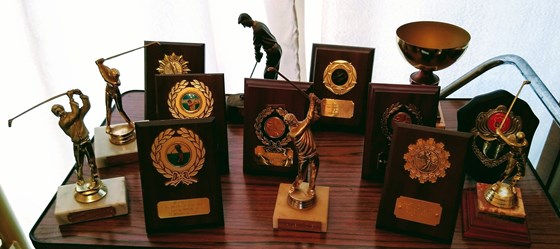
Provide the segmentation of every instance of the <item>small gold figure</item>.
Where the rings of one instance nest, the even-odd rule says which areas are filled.
[[[106,83],[105,95],[106,113],[106,133],[111,134],[111,110],[112,102],[114,99],[116,107],[120,114],[123,118],[128,124],[130,128],[134,128],[134,126],[130,119],[125,112],[122,105],[122,96],[119,87],[121,83],[119,79],[121,73],[115,68],[109,68],[103,64],[105,59],[101,58],[95,62],[98,67],[101,74]]]
[[[311,130],[310,125],[320,118],[318,107],[320,100],[315,94],[310,93],[309,98],[310,102],[308,111],[305,119],[299,122],[293,113],[289,113],[284,116],[284,120],[289,127],[289,131],[288,135],[294,144],[296,153],[298,157],[298,173],[296,179],[292,184],[289,191],[289,205],[298,209],[302,209],[310,207],[315,203],[315,187],[316,179],[319,167],[319,157],[314,139]],[[306,177],[308,184],[306,190],[300,188]]]
[[[63,106],[59,104],[53,105],[51,109],[52,113],[59,118],[58,126],[72,139],[74,155],[76,162],[76,167],[75,171],[77,176],[76,189],[76,200],[85,203],[97,201],[105,196],[107,192],[106,188],[100,180],[95,160],[94,150],[89,136],[89,132],[84,123],[83,119],[91,107],[88,96],[83,94],[79,89],[68,90],[66,94],[68,96],[71,112],[66,112]],[[86,159],[89,166],[91,175],[89,180],[86,182],[83,175],[84,158]],[[78,95],[82,101],[82,107],[74,100],[73,95]]]

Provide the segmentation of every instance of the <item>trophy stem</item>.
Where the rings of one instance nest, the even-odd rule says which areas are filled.
[[[438,85],[439,83],[439,78],[435,73],[434,75],[433,71],[420,70],[420,71],[415,72],[410,75],[410,82],[411,84],[424,85]]]

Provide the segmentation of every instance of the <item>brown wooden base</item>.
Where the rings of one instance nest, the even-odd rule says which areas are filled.
[[[463,237],[468,238],[500,242],[511,244],[523,245],[527,246],[531,244],[530,236],[526,220],[519,222],[502,218],[488,214],[478,212],[476,204],[477,200],[477,194],[475,188],[471,189],[466,189],[463,191],[462,210],[463,232]]]

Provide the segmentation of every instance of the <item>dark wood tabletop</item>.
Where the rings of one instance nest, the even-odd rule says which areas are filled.
[[[128,195],[129,211],[128,215],[81,223],[59,226],[54,215],[55,195],[30,232],[31,241],[36,248],[174,248],[336,248],[340,247],[363,248],[383,247],[388,248],[517,248],[513,245],[463,238],[462,233],[461,210],[458,215],[452,244],[445,244],[413,236],[377,229],[375,225],[383,184],[361,180],[361,166],[364,140],[363,135],[330,131],[319,131],[314,133],[321,160],[321,166],[316,185],[330,187],[330,198],[327,233],[317,233],[290,231],[273,231],[272,220],[279,183],[289,183],[294,179],[282,177],[247,175],[243,173],[242,158],[243,124],[228,124],[230,174],[221,176],[225,225],[220,227],[191,229],[148,236],[145,229],[139,166],[135,163],[99,169],[102,178],[125,176]],[[560,221],[532,170],[527,170],[527,174],[518,185],[522,190],[533,248],[560,248]],[[144,91],[129,91],[122,96],[126,112],[134,120],[143,120],[144,111]],[[441,104],[447,129],[456,129],[456,110],[464,104],[467,100],[442,100]],[[71,171],[64,182],[72,183],[75,179]],[[117,113],[114,117],[114,124],[122,120]]]

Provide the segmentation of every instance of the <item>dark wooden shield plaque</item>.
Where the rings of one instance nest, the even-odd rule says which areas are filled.
[[[329,44],[313,44],[312,50],[310,76],[310,82],[313,82],[312,91],[321,99],[326,100],[325,105],[321,107],[321,119],[317,121],[317,128],[321,129],[336,130],[340,130],[363,133],[364,129],[367,97],[368,84],[371,82],[375,48],[333,45]]]
[[[148,103],[155,100],[155,75],[164,74],[180,74],[201,73],[205,73],[205,44],[201,43],[158,42],[161,44],[149,46],[144,49],[145,98],[145,105],[144,116],[146,120],[153,120],[157,115],[156,105],[148,105]],[[145,41],[145,45],[154,41]]]
[[[495,126],[493,132],[491,127],[500,124],[515,96],[504,90],[497,90],[492,92],[477,96],[472,99],[457,111],[458,131],[471,132],[480,127],[487,132],[489,137],[495,136]],[[466,160],[466,173],[478,182],[489,183],[494,183],[499,180],[507,165],[508,146],[504,146],[500,149],[496,140],[484,141],[479,136],[475,135],[473,139],[473,143],[469,148]],[[509,118],[512,122],[508,122],[510,128],[503,133],[516,131],[516,122],[520,122],[518,129],[524,132],[529,145],[526,149],[527,156],[528,155],[532,139],[539,122],[538,119],[526,102],[518,98],[515,103],[511,111]],[[487,143],[487,153],[482,149],[485,145]],[[477,127],[477,118],[479,124]]]
[[[391,84],[371,83],[369,87],[368,101],[366,119],[366,130],[364,140],[364,147],[362,169],[362,178],[383,181],[385,173],[393,129],[394,122],[403,122],[433,127],[435,126],[438,108],[438,102],[440,87],[438,86],[399,84]]]
[[[294,149],[287,136],[287,126],[283,120],[283,116],[287,113],[293,113],[300,120],[304,118],[307,112],[308,100],[289,83],[285,81],[261,79],[257,79],[245,78],[244,101],[244,109],[245,113],[243,141],[243,165],[244,173],[254,174],[294,176],[297,172],[297,155],[293,154]],[[304,92],[309,88],[311,84],[307,82],[292,82]]]
[[[463,165],[467,148],[472,137],[471,133],[452,131],[405,123],[395,123],[388,163],[376,224],[377,228],[386,229],[448,243],[452,241],[461,199],[465,174]]]
[[[227,128],[225,116],[225,103],[224,74],[183,74],[179,75],[155,75],[155,101],[148,102],[147,105],[150,109],[156,109],[156,114],[153,120],[179,119],[191,119],[209,117],[215,117],[215,136],[218,146],[218,158],[217,163],[222,174],[227,174],[229,171]]]
[[[136,122],[137,140],[145,222],[147,233],[172,232],[184,229],[224,225],[224,219],[220,175],[216,161],[217,145],[215,140],[213,127],[215,119],[211,117],[198,119],[179,119]]]

